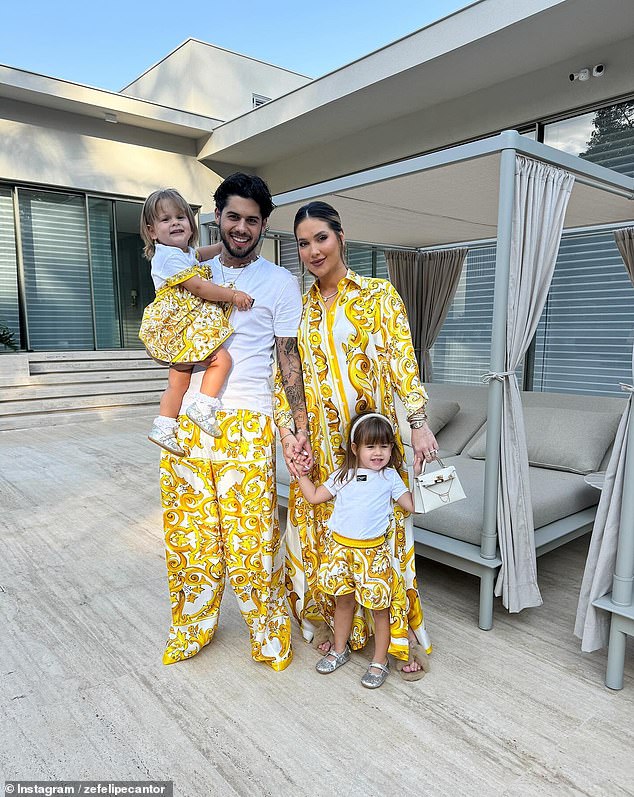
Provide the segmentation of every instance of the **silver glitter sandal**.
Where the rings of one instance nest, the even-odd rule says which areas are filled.
[[[361,684],[365,687],[371,689],[379,688],[385,681],[389,673],[389,667],[386,663],[385,665],[378,662],[372,662],[361,680]],[[373,668],[379,670],[379,672],[372,672]]]
[[[347,645],[342,653],[338,653],[332,649],[316,664],[316,670],[321,674],[329,674],[333,672],[338,668],[342,666],[349,661],[351,654],[350,647]]]

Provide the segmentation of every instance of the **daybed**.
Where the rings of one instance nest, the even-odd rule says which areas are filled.
[[[529,470],[537,556],[591,531],[600,493],[598,489],[587,484],[584,478],[586,474],[605,469],[624,405],[623,399],[537,392],[522,393],[530,466]],[[482,629],[491,629],[494,583],[501,561],[498,553],[492,558],[481,557],[484,477],[484,444],[488,389],[484,386],[441,384],[431,384],[426,386],[430,397],[429,408],[430,424],[435,431],[444,463],[455,465],[468,498],[428,514],[414,516],[414,533],[417,554],[480,577],[480,601],[479,624]],[[282,455],[278,450],[277,474],[278,492],[282,502],[288,497],[289,476]],[[403,412],[399,420],[404,441],[409,439],[409,429]],[[411,465],[411,447],[406,448]]]

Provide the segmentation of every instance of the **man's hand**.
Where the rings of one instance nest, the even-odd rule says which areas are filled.
[[[301,430],[296,434],[289,430],[285,429],[280,429],[280,436],[282,449],[285,461],[290,474],[296,479],[308,473],[312,468],[314,461],[311,448],[306,434]]]

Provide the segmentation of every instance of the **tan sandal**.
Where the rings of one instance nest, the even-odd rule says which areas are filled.
[[[316,629],[310,644],[315,648],[319,650],[319,646],[327,642],[330,644],[330,650],[334,644],[334,635],[332,630],[327,623],[323,622]],[[323,654],[325,651],[320,650],[319,652]]]
[[[404,680],[410,682],[418,681],[424,677],[426,673],[430,671],[430,667],[427,653],[419,643],[410,641],[409,644],[409,661],[399,660],[396,661],[396,669]],[[409,672],[403,670],[403,666],[416,662],[421,666],[420,670]]]

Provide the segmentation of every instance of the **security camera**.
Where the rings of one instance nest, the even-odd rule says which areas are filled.
[[[605,72],[605,65],[603,64],[596,64],[592,69],[592,75],[595,77],[603,76]]]
[[[570,73],[569,76],[569,80],[572,82],[578,79],[578,73]]]

